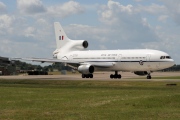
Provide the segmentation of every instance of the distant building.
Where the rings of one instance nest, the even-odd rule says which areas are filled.
[[[16,69],[14,65],[13,67],[11,60],[10,62],[9,58],[3,57],[0,56],[0,75],[11,75],[16,74]]]
[[[3,57],[0,56],[0,65],[3,66],[1,65],[6,65],[11,64],[11,60],[10,62],[9,58]]]

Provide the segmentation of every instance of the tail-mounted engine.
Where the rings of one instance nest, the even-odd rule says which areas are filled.
[[[84,42],[83,40],[82,46],[85,48],[89,47],[88,46],[88,42],[85,40]]]
[[[94,71],[94,67],[91,65],[82,65],[78,67],[78,71],[83,74],[92,74]]]
[[[70,50],[83,50],[89,47],[87,46],[89,45],[87,41],[85,40],[75,40],[77,41],[72,41],[69,43],[68,44]]]
[[[87,41],[85,40],[69,40],[64,46],[59,49],[56,49],[53,53],[53,58],[57,58],[60,57],[58,58],[65,57],[60,55],[67,53],[71,51],[77,51],[75,50],[79,51],[84,50],[89,47],[87,46],[89,45]]]

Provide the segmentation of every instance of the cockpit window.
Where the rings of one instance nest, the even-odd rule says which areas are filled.
[[[171,59],[171,57],[169,56],[161,56],[160,59]]]
[[[171,57],[170,56],[166,56],[166,59],[171,59]]]

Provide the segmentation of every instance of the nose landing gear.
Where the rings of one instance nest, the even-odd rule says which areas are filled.
[[[118,79],[116,78],[121,79],[121,75],[117,73],[119,72],[117,71],[115,71],[115,74],[111,74],[110,77],[111,79],[115,78],[113,79]]]
[[[147,79],[151,79],[151,77],[150,73],[148,73],[147,78]]]

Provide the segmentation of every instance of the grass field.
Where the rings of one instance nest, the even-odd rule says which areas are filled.
[[[38,120],[42,119],[43,120],[117,120],[132,119],[136,120],[140,119],[153,120],[162,120],[166,119],[171,120],[180,119],[180,87],[178,82],[176,86],[167,86],[168,82],[153,82],[149,81],[143,82],[138,82],[108,81],[69,81],[47,80],[0,80],[0,120],[25,120],[29,119]]]

